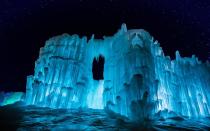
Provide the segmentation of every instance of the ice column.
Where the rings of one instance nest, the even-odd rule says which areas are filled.
[[[103,84],[104,86],[104,82],[103,80],[99,80],[99,81],[94,80],[93,82],[93,86],[90,88],[87,98],[87,102],[88,108],[97,109],[101,109],[105,108],[103,106],[103,93],[104,89]]]

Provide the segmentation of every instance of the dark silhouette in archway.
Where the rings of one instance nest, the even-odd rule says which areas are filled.
[[[99,55],[99,57],[95,57],[92,64],[92,69],[93,79],[96,80],[103,80],[104,78],[104,74],[103,76],[104,71],[104,67],[105,59],[102,55]]]

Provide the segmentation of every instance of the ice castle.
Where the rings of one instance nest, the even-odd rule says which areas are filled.
[[[177,50],[175,54],[176,58],[172,61],[169,56],[165,56],[162,49],[159,44],[149,33],[142,29],[135,29],[127,30],[126,24],[122,24],[121,28],[117,33],[110,37],[105,37],[102,39],[95,39],[93,35],[89,41],[86,36],[81,38],[77,35],[72,35],[65,34],[51,38],[47,41],[44,47],[40,49],[39,57],[35,64],[34,76],[27,76],[26,104],[44,107],[59,108],[83,108],[104,109],[115,112],[133,119],[150,118],[161,112],[172,112],[179,115],[191,117],[204,117],[210,115],[210,66],[209,62],[203,63],[195,56],[190,57],[181,57]],[[94,59],[100,61],[99,57],[104,59],[104,65],[103,80],[93,80],[92,68]]]

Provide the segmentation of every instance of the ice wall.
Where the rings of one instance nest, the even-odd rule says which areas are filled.
[[[81,107],[86,108],[102,109],[104,108],[138,120],[146,118],[150,119],[158,112],[165,110],[172,111],[177,114],[192,117],[197,117],[208,116],[210,113],[210,65],[208,62],[204,63],[200,62],[194,55],[190,58],[186,57],[181,57],[178,51],[176,53],[176,59],[172,60],[167,56],[165,56],[162,49],[149,33],[141,29],[136,29],[128,30],[124,23],[120,30],[111,37],[104,37],[104,39],[95,39],[93,35],[89,41],[85,36],[81,38],[77,35],[71,35],[65,34],[54,37],[48,40],[43,48],[41,48],[39,57],[35,64],[34,76],[27,76],[27,82],[26,103],[34,105],[55,108],[77,108]],[[104,80],[99,81],[95,81],[92,76],[92,64],[94,59],[101,55],[105,58],[104,69]]]

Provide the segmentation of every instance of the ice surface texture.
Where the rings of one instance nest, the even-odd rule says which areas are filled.
[[[35,64],[34,76],[27,76],[27,82],[26,103],[30,105],[35,105],[43,107],[60,108],[82,108],[107,109],[136,120],[149,119],[154,118],[155,114],[164,114],[164,112],[172,112],[175,114],[191,117],[204,117],[210,115],[210,62],[202,63],[193,54],[192,58],[185,57],[181,57],[178,51],[176,53],[176,58],[172,61],[169,56],[165,56],[162,49],[159,44],[149,33],[142,29],[136,29],[128,30],[124,23],[120,30],[111,37],[104,37],[104,39],[94,39],[94,34],[90,40],[85,37],[80,38],[78,35],[71,35],[65,34],[54,37],[48,40],[43,48],[41,48],[39,57]],[[101,54],[105,58],[104,69],[104,80],[98,81],[94,81],[92,73],[92,65],[94,58],[98,58]]]
[[[84,109],[54,109],[45,107],[30,106],[26,106],[22,103],[19,102],[14,104],[5,106],[0,108],[0,125],[1,131],[38,131],[42,130],[47,131],[45,130],[56,131],[78,131],[82,130],[87,131],[130,131],[186,131],[210,131],[210,118],[198,119],[191,120],[183,118],[174,117],[166,119],[162,119],[154,121],[145,121],[141,123],[137,123],[130,120],[124,117],[115,114],[109,115],[104,110]]]

